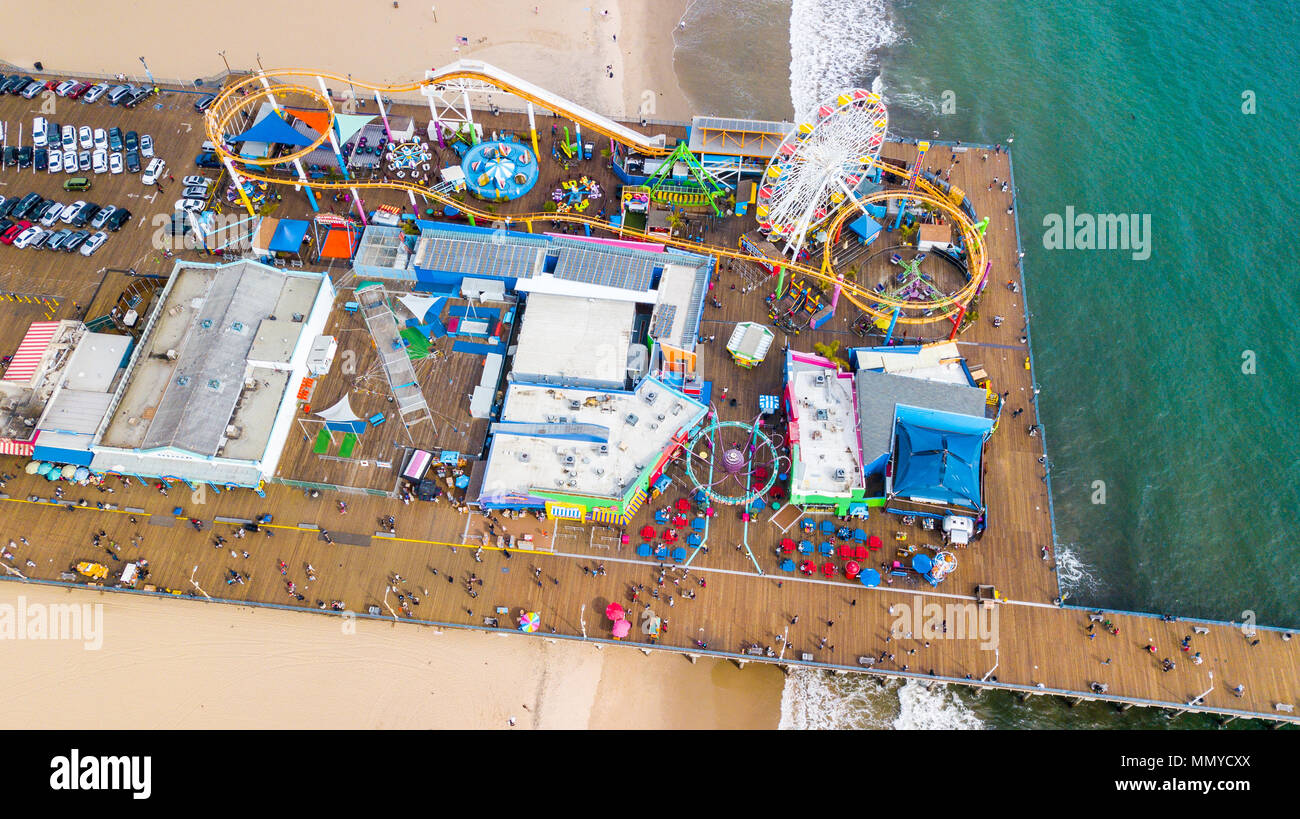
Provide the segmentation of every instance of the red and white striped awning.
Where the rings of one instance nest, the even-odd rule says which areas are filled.
[[[37,371],[44,356],[60,325],[60,321],[46,321],[32,323],[7,368],[2,380],[12,382],[27,383]]]
[[[6,455],[29,456],[34,452],[35,440],[24,442],[20,442],[10,438],[0,438],[0,455]]]

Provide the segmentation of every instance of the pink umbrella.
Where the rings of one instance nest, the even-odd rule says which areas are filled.
[[[631,628],[630,622],[625,619],[618,619],[613,624],[613,635],[615,639],[621,639],[627,636]]]
[[[614,622],[625,618],[625,610],[618,602],[611,602],[606,610],[606,616]]]

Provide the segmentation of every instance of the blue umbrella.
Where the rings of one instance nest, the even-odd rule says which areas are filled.
[[[81,481],[89,477],[89,469],[84,466],[80,466],[76,471],[74,475],[74,480]]]
[[[912,559],[911,565],[912,569],[922,574],[928,573],[932,567],[932,561],[929,556],[922,554],[917,554]]]
[[[879,585],[881,580],[879,572],[874,569],[866,569],[861,572],[860,579],[861,583],[867,587],[875,587]]]
[[[44,476],[47,474],[53,469],[53,465],[47,462],[41,462],[37,470],[36,475]]]
[[[46,479],[51,482],[58,480],[61,476],[61,469],[53,468],[45,474]]]

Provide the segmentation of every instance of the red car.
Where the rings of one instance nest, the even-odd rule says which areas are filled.
[[[71,99],[78,99],[86,93],[93,86],[92,83],[86,82],[79,82],[75,87],[68,92],[67,97]]]
[[[24,220],[19,220],[14,224],[0,236],[0,242],[6,245],[11,245],[19,234],[31,226],[31,222]]]

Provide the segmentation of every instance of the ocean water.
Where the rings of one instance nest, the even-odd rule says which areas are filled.
[[[1300,558],[1294,522],[1300,507],[1300,442],[1293,402],[1300,393],[1300,353],[1291,332],[1300,309],[1293,244],[1300,227],[1300,189],[1291,177],[1300,165],[1300,114],[1288,82],[1300,69],[1295,29],[1300,13],[1289,0],[1163,4],[1068,0],[1047,4],[962,0],[694,0],[678,37],[675,65],[682,88],[701,113],[783,119],[850,85],[878,84],[889,103],[893,134],[1013,145],[1039,401],[1051,462],[1061,586],[1077,604],[1221,619],[1242,619],[1248,611],[1262,624],[1300,628]],[[788,678],[783,727],[1201,727],[1212,721],[1191,715],[1172,721],[1136,708],[1121,716],[1102,704],[1069,708],[1059,700],[894,684],[800,672]],[[1055,250],[1044,247],[1044,219],[1071,206],[1078,213],[1150,216],[1150,257],[1139,261],[1131,250]]]

